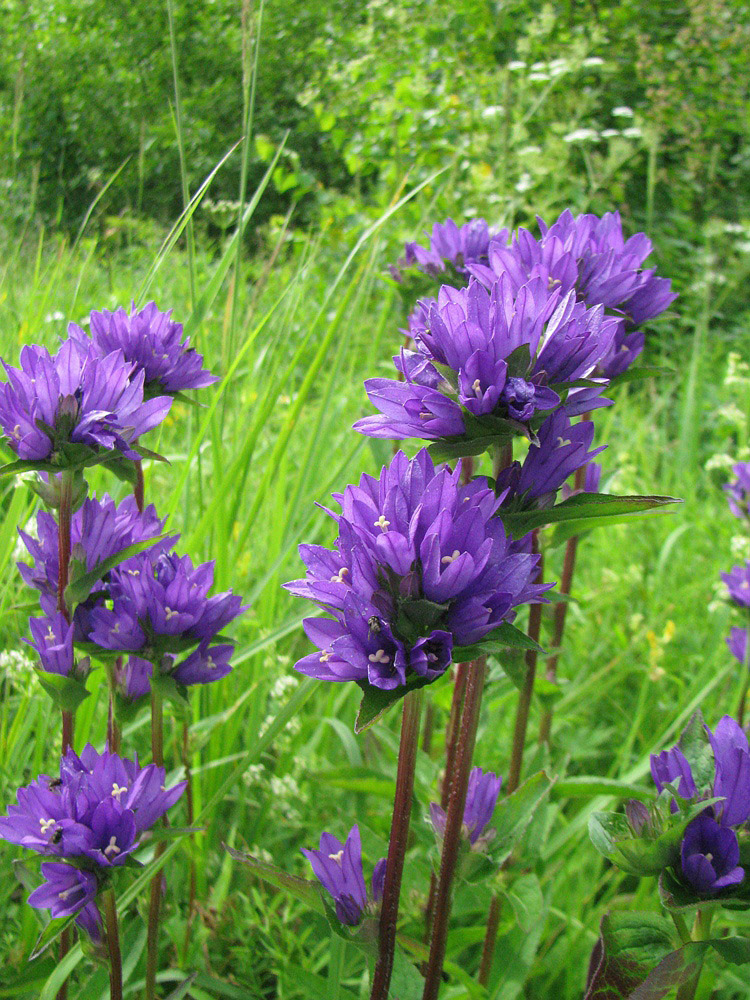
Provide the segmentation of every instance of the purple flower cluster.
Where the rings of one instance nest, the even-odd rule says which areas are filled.
[[[669,783],[682,799],[693,801],[715,797],[721,799],[689,824],[685,832],[681,850],[681,864],[683,877],[700,894],[713,894],[744,881],[744,869],[739,866],[739,847],[736,830],[750,819],[750,751],[746,734],[734,719],[724,715],[713,732],[706,728],[714,760],[714,777],[710,787],[698,787],[689,762],[679,745],[651,757],[651,772],[659,792]]]
[[[735,517],[741,520],[750,520],[750,463],[736,463],[733,468],[736,479],[729,483],[725,484],[723,488],[727,495],[729,506],[731,511]]]
[[[393,271],[394,276],[401,280],[401,268],[415,267],[429,276],[442,276],[451,266],[458,275],[466,275],[469,265],[487,263],[490,249],[494,244],[506,245],[509,234],[506,228],[493,233],[484,219],[477,218],[459,226],[450,218],[441,224],[434,224],[428,246],[424,247],[416,242],[408,242],[405,246],[405,254]]]
[[[107,587],[109,600],[90,610],[88,641],[110,652],[136,654],[139,659],[157,663],[181,684],[207,683],[225,677],[231,670],[230,660],[235,647],[228,643],[212,644],[226,626],[246,609],[240,597],[230,592],[207,596],[213,584],[214,564],[210,562],[195,567],[188,556],[179,556],[171,552],[151,553],[147,552],[130,558],[112,570]],[[191,653],[177,665],[176,658],[191,648]],[[138,679],[143,683],[143,670]]]
[[[495,830],[485,830],[492,817],[503,779],[492,772],[483,772],[482,767],[474,767],[470,773],[463,819],[463,827],[472,847],[478,850],[483,849],[495,835]],[[430,817],[433,828],[440,838],[444,835],[446,820],[445,810],[438,803],[430,803]]]
[[[171,319],[171,310],[162,313],[153,302],[149,302],[142,310],[136,310],[134,303],[129,314],[122,307],[113,312],[105,310],[92,312],[90,318],[90,338],[77,324],[70,324],[68,333],[71,337],[101,357],[105,357],[115,351],[121,351],[126,362],[132,364],[137,372],[143,372],[146,395],[169,394],[184,390],[204,388],[219,380],[203,367],[203,357],[189,346],[189,339],[183,339],[183,326]]]
[[[300,672],[323,680],[364,682],[383,689],[398,688],[417,676],[429,682],[444,672],[450,663],[453,647],[478,642],[496,627],[515,618],[515,606],[539,601],[549,586],[534,584],[538,556],[516,552],[495,513],[500,502],[482,479],[460,485],[460,469],[436,468],[424,449],[411,461],[399,452],[377,479],[363,474],[359,484],[334,495],[343,512],[332,515],[340,531],[333,551],[316,545],[300,545],[300,553],[308,571],[306,578],[285,585],[293,594],[313,600],[332,617],[305,619],[305,632],[320,651],[304,657],[295,666]]]
[[[43,670],[69,675],[74,665],[73,643],[92,643],[109,652],[138,654],[117,667],[117,680],[123,694],[131,701],[148,693],[153,662],[183,685],[215,681],[229,674],[233,645],[226,643],[213,644],[221,631],[245,609],[240,598],[230,592],[208,596],[213,580],[213,562],[194,567],[188,556],[180,557],[170,550],[179,537],[158,538],[164,526],[152,505],[139,512],[131,496],[117,505],[106,495],[103,500],[87,499],[71,521],[72,556],[88,573],[130,545],[154,539],[154,544],[145,551],[127,559],[104,574],[88,598],[71,610],[72,624],[56,610],[58,570],[57,524],[52,516],[42,511],[37,515],[37,540],[24,532],[19,532],[34,561],[32,565],[18,564],[25,581],[40,592],[45,618],[31,618],[32,644],[40,657]],[[177,656],[190,650],[189,655],[177,664]]]
[[[19,369],[2,362],[9,381],[0,386],[0,424],[10,446],[21,459],[34,462],[47,461],[62,468],[78,467],[90,458],[92,452],[117,450],[126,458],[137,460],[140,456],[133,448],[139,437],[162,422],[173,401],[165,395],[144,400],[144,374],[126,361],[120,349],[101,356],[91,347],[69,338],[53,356],[45,348],[27,345],[21,352]]]
[[[316,877],[335,902],[336,915],[343,925],[354,926],[359,924],[368,905],[367,894],[363,872],[361,842],[358,826],[354,825],[350,831],[344,845],[333,835],[327,832],[321,833],[319,849],[302,849],[302,852],[309,861]],[[382,900],[386,869],[386,858],[376,862],[372,877],[373,902],[378,903]]]
[[[621,321],[604,315],[603,307],[587,308],[572,291],[563,297],[558,289],[550,289],[548,278],[538,272],[519,286],[506,271],[493,283],[489,291],[476,279],[459,291],[444,285],[426,315],[426,327],[414,331],[416,351],[403,351],[393,360],[404,381],[376,378],[365,381],[369,399],[382,413],[356,422],[356,430],[373,437],[438,439],[461,437],[471,430],[473,435],[507,440],[512,434],[526,433],[563,402],[563,395],[579,388],[579,380],[588,378],[610,353]],[[597,405],[589,399],[591,388],[586,386],[585,410]],[[567,409],[572,414],[583,411],[570,400]],[[606,383],[593,387],[595,396]]]
[[[59,778],[41,777],[17,792],[17,805],[8,806],[8,815],[0,818],[0,838],[35,851],[43,856],[63,860],[42,865],[42,873],[47,881],[29,897],[31,906],[50,909],[53,916],[77,915],[76,922],[94,938],[99,938],[101,919],[94,899],[112,869],[124,865],[140,844],[141,837],[182,795],[185,782],[165,790],[165,770],[155,765],[145,767],[107,751],[100,754],[88,744],[79,758],[70,748],[61,760]]]
[[[496,491],[501,499],[503,508],[513,510],[550,507],[554,504],[558,492],[570,476],[604,450],[605,446],[589,451],[594,435],[594,425],[592,421],[583,421],[571,426],[569,418],[563,411],[557,411],[544,421],[538,432],[537,441],[531,443],[523,463],[515,462],[501,472],[496,481]],[[595,492],[598,482],[597,467],[594,462],[588,484],[592,489],[584,488],[586,492]]]

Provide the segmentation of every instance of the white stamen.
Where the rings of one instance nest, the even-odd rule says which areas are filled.
[[[21,428],[19,424],[16,424],[12,432],[12,437],[17,440],[21,440]]]
[[[50,625],[44,638],[48,641],[52,641],[56,638],[53,630]]]
[[[343,848],[338,852],[334,854],[329,854],[329,859],[341,864],[343,853]]]
[[[349,569],[346,567],[341,567],[337,575],[331,576],[330,581],[331,582],[341,583],[345,582],[345,577],[349,575]]]
[[[390,525],[391,522],[387,520],[384,514],[381,514],[376,522],[375,521],[373,526],[380,527],[383,532],[387,531],[387,529]]]
[[[39,822],[40,824],[41,832],[44,836],[52,828],[56,826],[56,820],[52,819],[42,819],[40,818]]]
[[[557,438],[555,446],[557,448],[559,448],[572,443],[570,440],[566,440],[561,436]]]
[[[111,795],[119,801],[119,797],[124,793],[127,792],[127,786],[120,786],[114,781],[112,789]]]
[[[431,412],[427,411],[421,411],[419,414],[420,419],[425,420],[430,419],[433,415]]]
[[[73,890],[71,889],[61,891],[58,895],[58,898],[64,901],[68,898]]]
[[[450,564],[457,559],[461,555],[460,551],[456,549],[451,555],[443,556],[440,563],[446,565]]]
[[[319,659],[320,662],[326,662],[330,659],[332,655],[332,651],[328,650],[322,653]]]
[[[385,664],[390,662],[390,658],[383,649],[378,649],[375,654],[369,654],[368,659],[371,663],[381,663]]]
[[[165,607],[165,617],[168,622],[172,617],[177,616],[179,612],[168,607]]]
[[[217,665],[210,655],[206,659],[206,667],[211,670],[216,669]]]
[[[708,861],[711,862],[713,861],[713,854],[711,853],[706,853],[705,856]]]
[[[116,840],[116,836],[112,835],[109,842],[108,846],[103,850],[104,855],[108,857],[110,853],[116,855],[121,853],[121,849],[117,845]]]
[[[118,634],[120,630],[120,623],[116,622],[113,627],[112,630],[112,634]]]
[[[135,576],[136,576],[140,575],[140,571],[136,569],[128,569],[127,571],[128,575]]]
[[[481,397],[482,393],[481,383],[479,378],[476,378],[472,385],[472,389],[477,397]]]

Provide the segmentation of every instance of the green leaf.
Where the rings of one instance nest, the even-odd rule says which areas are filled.
[[[480,455],[490,450],[498,443],[506,443],[513,436],[509,434],[507,436],[499,437],[495,435],[486,435],[474,438],[462,437],[446,440],[441,440],[429,445],[427,450],[435,463],[450,462],[463,457]]]
[[[74,713],[83,700],[89,696],[89,692],[83,683],[71,676],[65,676],[48,672],[38,667],[33,668],[42,687],[51,698],[56,706],[62,710]]]
[[[126,560],[150,548],[163,539],[166,535],[160,535],[150,539],[136,542],[120,550],[99,563],[91,570],[75,575],[75,568],[74,574],[65,591],[65,601],[68,607],[73,609],[88,598],[96,583],[100,581],[107,573]],[[72,567],[82,566],[81,562],[73,562]]]
[[[15,474],[19,474],[30,471],[45,471],[53,473],[59,471],[51,463],[47,462],[24,460],[19,459],[0,467],[0,477],[4,477]]]
[[[438,603],[425,599],[399,601],[396,623],[396,631],[405,639],[414,642],[420,637],[429,635],[448,608],[448,603]]]
[[[308,907],[321,915],[325,915],[325,909],[319,886],[317,882],[292,875],[252,856],[225,846],[225,848],[233,859],[247,866],[258,877],[267,883],[286,892],[305,903]]]
[[[714,781],[715,765],[713,753],[702,715],[699,709],[691,718],[684,730],[678,744],[679,748],[689,763],[694,781],[699,794],[710,793]]]
[[[595,776],[575,776],[558,780],[553,788],[553,795],[554,799],[565,798],[591,798],[601,795],[607,795],[625,799],[634,798],[647,801],[653,798],[653,789],[642,786],[637,786],[621,780]]]
[[[502,864],[510,855],[531,822],[537,809],[547,799],[554,783],[543,771],[534,775],[525,782],[513,793],[500,801],[495,808],[492,819],[492,825],[496,831],[494,840],[490,844],[491,855],[497,865]]]
[[[632,367],[616,377],[612,380],[613,384],[617,384],[643,380],[650,377],[656,377],[668,375],[676,375],[675,371],[666,367],[650,365],[642,365],[644,366]]]
[[[545,509],[503,513],[501,508],[498,513],[508,531],[515,537],[520,537],[535,528],[555,522],[596,519],[606,517],[658,512],[668,505],[684,502],[681,499],[661,496],[619,496],[595,493],[579,493],[550,508]]]
[[[735,936],[731,937],[716,939],[712,939],[708,942],[714,950],[718,952],[728,963],[736,965],[742,965],[750,963],[750,938],[744,937]]]
[[[456,663],[467,662],[475,659],[483,655],[501,653],[508,649],[534,650],[538,652],[545,652],[541,646],[522,631],[510,623],[503,623],[478,642],[469,646],[455,647],[452,652],[452,660]]]
[[[639,985],[629,995],[627,1000],[662,1000],[669,995],[674,988],[691,979],[698,971],[705,952],[709,946],[707,942],[691,942],[681,948],[666,955]],[[589,1000],[588,995],[584,1000]]]
[[[185,979],[174,990],[170,992],[166,998],[166,1000],[182,1000],[187,994],[191,986],[194,982],[198,975],[198,973],[194,972]]]
[[[389,995],[400,1000],[421,1000],[424,988],[424,979],[410,959],[402,952],[400,948],[396,947]]]
[[[52,918],[37,939],[29,959],[30,961],[39,957],[57,938],[63,931],[73,923],[74,916]]]
[[[673,948],[673,933],[671,922],[661,915],[635,912],[615,912],[604,915],[600,927],[600,937],[594,948],[591,958],[585,1000],[614,1000],[631,996],[632,992],[642,984],[649,974]]]
[[[428,679],[417,676],[410,679],[408,683],[397,688],[388,690],[378,688],[362,680],[357,682],[363,693],[354,727],[355,733],[360,734],[374,724],[388,708],[395,704],[412,691],[416,691],[432,682]]]

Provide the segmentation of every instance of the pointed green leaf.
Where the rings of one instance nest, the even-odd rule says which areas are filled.
[[[167,995],[166,1000],[182,1000],[187,994],[191,986],[199,974],[195,972],[191,974],[171,992]]]
[[[136,542],[120,550],[99,563],[91,570],[73,576],[65,592],[65,600],[68,607],[73,609],[88,598],[96,583],[100,581],[107,573],[126,560],[150,548],[163,539],[166,535],[161,535],[150,539]],[[75,568],[83,565],[75,561],[72,566],[75,575]]]
[[[613,384],[617,384],[642,380],[652,377],[657,377],[677,374],[674,370],[663,366],[643,365],[644,366],[633,367],[617,376],[612,380]]]
[[[360,734],[374,724],[388,708],[395,704],[411,691],[415,691],[432,682],[428,679],[417,676],[410,679],[408,683],[397,688],[388,690],[378,688],[365,681],[356,681],[363,693],[354,728],[355,733]]]
[[[74,916],[52,918],[39,936],[30,955],[30,961],[39,957],[74,920]]]
[[[616,516],[626,516],[660,511],[670,505],[684,502],[679,498],[661,496],[619,496],[595,493],[579,493],[550,508],[520,512],[504,513],[500,508],[498,515],[509,532],[515,537],[519,537],[538,527],[556,522],[594,519]]]
[[[455,647],[452,652],[452,660],[456,663],[468,662],[486,654],[500,654],[509,649],[534,650],[538,652],[545,652],[541,646],[522,631],[510,623],[503,623],[478,642],[469,646]]]
[[[635,912],[615,912],[604,915],[600,927],[600,937],[591,956],[585,1000],[611,1000],[630,997],[633,991],[639,987],[653,970],[673,948],[673,931],[670,921],[661,915]]]
[[[728,963],[735,965],[742,965],[750,963],[750,938],[737,936],[710,940],[709,943]]]
[[[515,847],[520,841],[538,809],[549,795],[554,783],[542,770],[524,782],[515,792],[498,802],[493,814],[491,826],[495,829],[495,836],[490,845],[490,850],[494,863],[499,866],[509,857]]]
[[[225,848],[233,859],[247,866],[258,877],[270,885],[283,890],[303,902],[309,907],[320,914],[325,915],[325,910],[319,886],[317,882],[292,875],[249,854],[243,853],[225,845]]]

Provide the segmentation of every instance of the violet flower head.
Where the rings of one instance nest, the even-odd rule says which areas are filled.
[[[481,479],[461,486],[459,465],[454,472],[445,467],[437,469],[425,449],[410,461],[400,451],[376,478],[363,475],[358,486],[349,485],[342,494],[333,494],[343,511],[332,515],[340,532],[332,551],[317,545],[300,545],[300,554],[307,568],[307,577],[285,585],[291,593],[314,601],[331,616],[305,619],[305,631],[319,651],[300,659],[295,669],[319,679],[335,681],[353,680],[385,689],[397,688],[412,680],[433,681],[450,665],[453,646],[473,645],[502,623],[514,620],[516,606],[540,601],[550,585],[535,584],[538,556],[514,551],[499,518],[494,516],[500,501]]]
[[[737,463],[732,467],[736,479],[722,487],[726,493],[729,506],[731,511],[736,518],[743,520],[750,520],[750,462],[745,463]]]
[[[42,885],[32,892],[28,899],[28,904],[37,909],[49,909],[52,918],[76,915],[75,923],[97,943],[102,937],[102,920],[95,900],[98,889],[98,881],[94,874],[64,863],[46,862],[41,865],[41,871],[46,881]]]
[[[470,773],[463,819],[463,827],[472,847],[481,850],[494,836],[495,830],[485,830],[492,817],[503,779],[492,772],[483,772],[482,767],[474,767]],[[446,815],[442,807],[435,803],[430,803],[430,821],[437,835],[442,837],[445,831]]]
[[[325,832],[321,834],[319,849],[301,849],[310,863],[317,879],[334,900],[336,914],[341,923],[348,926],[355,926],[360,923],[368,903],[362,863],[361,837],[357,826],[353,825],[344,845],[332,834]],[[382,859],[376,864],[372,878],[373,900],[377,902],[381,901],[385,877],[386,859]]]
[[[127,702],[135,702],[149,695],[151,691],[151,678],[153,674],[153,665],[147,660],[134,656],[130,656],[125,659],[118,657],[113,668],[116,686],[122,698]]]
[[[444,285],[429,312],[428,325],[422,332],[415,331],[415,351],[403,351],[393,360],[404,381],[376,378],[364,382],[369,399],[382,413],[359,420],[354,428],[372,437],[441,439],[465,436],[507,439],[514,434],[530,435],[530,429],[537,428],[547,414],[561,405],[565,394],[594,372],[597,365],[608,356],[621,320],[605,316],[601,306],[590,309],[575,299],[574,291],[562,297],[557,289],[550,290],[547,279],[536,273],[519,287],[506,272],[488,290],[473,278],[467,288],[457,290]]]
[[[687,826],[681,848],[681,864],[683,875],[698,894],[712,895],[724,889],[740,884],[744,879],[744,869],[739,866],[740,852],[736,833],[704,813],[696,818]]]
[[[591,214],[574,215],[567,209],[549,228],[538,218],[542,244],[553,239],[559,240],[564,250],[576,259],[578,268],[576,283],[578,295],[589,304],[601,304],[624,313],[632,326],[636,327],[662,313],[677,296],[671,292],[671,282],[656,275],[655,269],[644,269],[643,264],[652,253],[653,245],[644,233],[638,233],[625,240],[619,212],[607,213],[601,217]]]
[[[111,607],[96,606],[90,613],[91,629],[88,640],[113,652],[132,653],[152,663],[158,663],[186,684],[203,683],[224,677],[230,670],[229,659],[234,648],[230,645],[210,646],[211,641],[232,621],[248,607],[231,591],[208,597],[208,593],[213,583],[214,565],[211,561],[195,567],[189,557],[168,553],[143,553],[123,562],[112,571],[108,587],[111,598]],[[178,666],[173,658],[195,647],[200,648]]]
[[[748,662],[748,629],[733,625],[730,632],[730,636],[726,638],[727,645],[730,651],[741,664],[746,667],[750,666]]]
[[[727,588],[728,594],[732,601],[740,607],[746,609],[750,608],[750,561],[743,566],[736,566],[728,573],[722,573],[721,577]]]
[[[77,468],[99,451],[119,451],[125,458],[137,460],[141,457],[132,447],[141,435],[158,425],[166,415],[173,400],[161,395],[144,401],[144,376],[117,350],[102,357],[76,340],[68,339],[54,355],[39,346],[25,346],[21,351],[19,369],[2,362],[9,381],[0,385],[0,424],[10,446],[21,459],[35,462],[46,461],[60,468]]]
[[[144,373],[144,390],[146,395],[169,394],[184,390],[204,388],[219,380],[203,367],[203,357],[189,346],[189,338],[183,339],[183,325],[171,320],[171,310],[162,313],[153,301],[140,310],[136,310],[134,303],[129,314],[122,307],[113,312],[106,310],[92,312],[90,318],[91,339],[75,323],[69,326],[69,335],[87,346],[91,344],[98,355],[103,357],[114,351],[121,351],[126,361],[134,365],[134,371]]]
[[[490,247],[495,243],[502,245],[506,243],[509,235],[507,230],[491,231],[487,222],[479,217],[459,226],[450,218],[441,224],[434,224],[427,248],[415,242],[406,243],[404,257],[399,262],[393,274],[401,277],[401,268],[414,267],[426,274],[435,277],[441,275],[452,268],[458,276],[467,275],[467,265],[487,262]]]
[[[44,617],[29,619],[29,625],[33,640],[25,640],[37,653],[42,668],[45,672],[65,676],[70,675],[74,668],[75,661],[73,643],[74,626],[68,623],[64,615],[59,611]]]
[[[671,784],[683,799],[698,801],[705,798],[722,798],[710,808],[714,818],[722,827],[734,827],[745,823],[750,817],[750,750],[747,737],[741,726],[729,716],[723,716],[713,731],[704,727],[714,756],[714,777],[709,787],[697,787],[690,763],[679,746],[651,756],[651,774],[660,793],[666,784]],[[673,802],[672,808],[675,812],[678,806]]]
[[[537,434],[538,443],[532,443],[522,464],[515,461],[497,477],[496,492],[502,496],[502,507],[510,509],[546,508],[554,504],[558,492],[570,476],[604,450],[605,446],[589,451],[594,435],[594,422],[585,420],[572,426],[568,416],[562,411],[556,411],[544,421]]]
[[[106,493],[100,501],[95,497],[86,499],[81,508],[72,515],[71,536],[72,557],[82,563],[87,572],[130,545],[153,538],[156,552],[170,547],[176,537],[155,541],[163,530],[164,521],[158,518],[154,506],[150,504],[141,514],[133,497],[129,496],[117,504]],[[57,522],[51,514],[41,510],[37,515],[37,539],[19,529],[19,534],[33,560],[32,565],[19,562],[18,567],[25,582],[41,593],[41,605],[49,614],[56,610],[59,567],[58,556]]]
[[[185,782],[166,790],[164,769],[153,764],[141,769],[136,760],[130,761],[108,751],[100,754],[88,744],[79,758],[70,748],[61,760],[59,778],[52,780],[44,775],[17,792],[17,805],[8,806],[8,815],[0,818],[0,838],[35,851],[44,856],[74,861],[80,875],[72,875],[62,863],[42,871],[49,882],[33,894],[32,905],[57,907],[61,901],[69,905],[68,914],[89,909],[97,889],[105,881],[112,868],[121,866],[140,844],[140,837],[181,797]],[[92,914],[81,918],[90,923]]]

